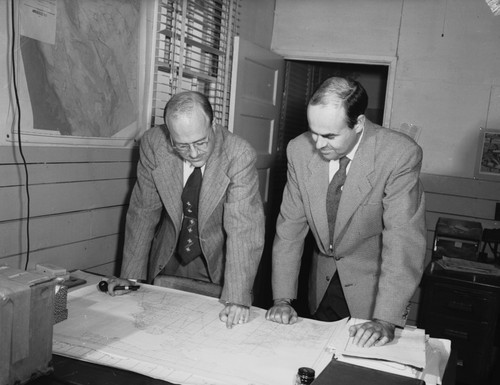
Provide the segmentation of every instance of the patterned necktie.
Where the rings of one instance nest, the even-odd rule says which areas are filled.
[[[183,219],[178,245],[178,249],[177,251],[180,257],[182,265],[186,265],[196,258],[201,255],[201,249],[198,234],[198,210],[199,196],[202,180],[201,168],[196,167],[189,177],[183,190],[182,197],[184,218]]]
[[[337,213],[342,191],[342,186],[344,185],[346,178],[346,170],[349,163],[350,159],[345,156],[339,159],[339,170],[335,174],[330,182],[327,193],[326,205],[329,228],[330,239],[330,243],[329,247],[331,252],[333,249],[333,238]]]

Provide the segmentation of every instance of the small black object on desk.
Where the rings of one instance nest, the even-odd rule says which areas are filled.
[[[140,287],[140,285],[136,285],[122,286],[119,285],[114,287],[114,291],[119,290],[130,290],[135,291],[139,289]],[[103,281],[105,280],[99,282],[98,287],[101,292],[107,292],[108,290],[108,285],[107,281]]]

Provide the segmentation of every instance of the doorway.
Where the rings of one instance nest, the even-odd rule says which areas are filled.
[[[278,133],[276,161],[271,170],[270,201],[266,226],[266,243],[258,275],[261,286],[256,292],[255,305],[266,309],[272,306],[271,273],[271,259],[276,220],[279,212],[283,190],[286,183],[287,166],[286,149],[289,141],[308,130],[308,126],[306,113],[307,103],[317,87],[326,79],[333,76],[351,77],[359,81],[366,89],[369,99],[368,107],[365,114],[368,119],[377,124],[383,125],[384,117],[386,113],[387,87],[389,75],[389,64],[371,64],[336,62],[328,62],[297,60],[285,60],[285,74],[283,95]],[[310,317],[307,308],[307,283],[310,260],[315,243],[310,234],[306,239],[299,278],[299,288],[298,297],[294,305],[300,317]]]

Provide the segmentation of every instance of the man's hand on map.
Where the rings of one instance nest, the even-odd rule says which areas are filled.
[[[395,333],[395,325],[386,321],[375,319],[364,323],[351,326],[349,330],[350,336],[354,337],[353,344],[361,347],[382,346],[393,340]]]
[[[291,304],[291,299],[274,299],[274,306],[267,311],[265,316],[267,320],[279,323],[286,324],[293,324],[297,322],[298,318],[297,313]]]
[[[237,304],[227,303],[224,309],[219,313],[219,317],[221,321],[226,323],[227,328],[232,328],[234,325],[241,324],[248,322],[249,316],[249,307]]]

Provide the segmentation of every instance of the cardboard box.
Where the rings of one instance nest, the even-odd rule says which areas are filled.
[[[50,373],[52,369],[52,340],[53,332],[55,283],[54,279],[44,274],[16,269],[6,266],[0,266],[0,385],[6,385],[23,384],[34,378]]]

